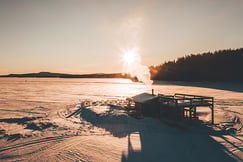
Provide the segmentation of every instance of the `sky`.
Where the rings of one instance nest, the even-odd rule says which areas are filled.
[[[70,73],[100,73],[121,72],[123,65],[122,56],[125,51],[136,48],[141,58],[142,64],[148,66],[161,64],[166,61],[173,60],[179,57],[186,55],[231,48],[239,48],[243,47],[243,0],[237,0],[141,0],[34,0],[0,0],[0,74],[37,72],[44,71]]]

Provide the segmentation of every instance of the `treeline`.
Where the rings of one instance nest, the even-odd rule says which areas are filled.
[[[133,81],[138,81],[136,77],[131,76],[130,74],[116,73],[104,73],[86,74],[68,74],[58,73],[44,72],[40,72],[38,73],[34,73],[18,74],[14,74],[4,75],[0,76],[1,77],[29,77],[46,78],[118,78],[129,79]]]
[[[178,58],[177,60],[166,62],[163,64],[156,66],[150,66],[151,78],[153,80],[176,81],[181,81],[202,82],[206,81],[211,82],[239,82],[243,83],[243,48],[238,49],[233,49],[221,50],[213,52],[209,52],[200,54],[193,54]]]

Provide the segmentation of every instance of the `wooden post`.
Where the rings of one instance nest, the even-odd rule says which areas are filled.
[[[192,118],[195,118],[196,116],[196,106],[193,106],[192,109]]]
[[[214,107],[213,104],[211,108],[212,112],[212,118],[211,121],[212,119],[212,124],[214,124]]]
[[[212,118],[211,121],[212,119],[212,124],[214,124],[214,97],[212,100],[212,104],[211,108],[212,112]]]
[[[191,121],[192,118],[192,107],[190,107],[189,110],[189,117]]]

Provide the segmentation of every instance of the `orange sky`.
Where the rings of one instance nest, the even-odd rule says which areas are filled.
[[[80,0],[44,0],[40,1],[26,0],[1,0],[0,3],[0,74],[35,72],[44,71],[57,72],[80,73],[113,72],[121,72],[123,64],[122,59],[123,51],[135,48],[139,49],[139,54],[144,65],[155,65],[160,64],[167,60],[172,60],[187,54],[204,52],[230,48],[240,48],[243,44],[243,16],[242,11],[243,1],[239,0],[234,0],[230,1],[226,0],[158,0],[104,0],[100,1]]]

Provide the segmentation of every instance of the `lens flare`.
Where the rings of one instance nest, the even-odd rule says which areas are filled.
[[[128,50],[124,52],[123,57],[123,62],[127,64],[130,64],[135,63],[136,58],[136,54],[134,50]]]

